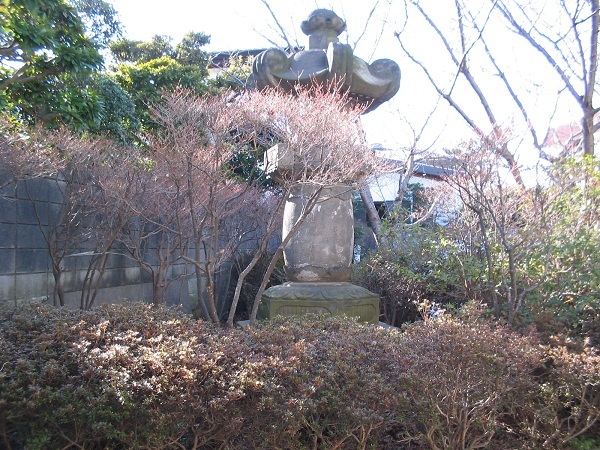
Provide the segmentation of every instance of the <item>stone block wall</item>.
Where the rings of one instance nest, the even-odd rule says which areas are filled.
[[[29,301],[58,302],[54,295],[54,279],[47,240],[48,233],[60,218],[64,185],[60,180],[37,178],[10,184],[10,175],[0,174],[0,185],[9,184],[0,191],[0,304],[15,306]],[[102,279],[101,288],[95,301],[96,306],[105,303],[119,303],[127,301],[152,301],[152,284],[149,275],[139,267],[136,261],[126,256],[126,252],[116,248],[110,253],[106,272]],[[80,308],[82,287],[92,255],[82,249],[70,251],[61,264],[65,271],[62,275],[66,306]],[[184,278],[171,284],[168,293],[167,303],[171,305],[182,305],[185,310],[189,310],[188,280]],[[173,267],[173,272],[184,272],[186,267]]]

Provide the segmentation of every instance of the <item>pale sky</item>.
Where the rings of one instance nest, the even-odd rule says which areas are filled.
[[[247,14],[245,21],[240,9],[246,3],[252,3],[252,0],[246,2],[230,0],[204,1],[184,0],[171,0],[167,2],[163,0],[113,0],[113,4],[119,13],[122,22],[125,26],[126,35],[129,39],[148,40],[155,34],[173,36],[174,42],[178,42],[184,34],[190,31],[203,32],[211,36],[211,44],[206,48],[211,51],[233,50],[250,44],[249,48],[255,46],[264,47],[269,46],[267,42],[252,31],[250,24],[258,8],[267,10],[257,2],[254,11],[243,11]]]
[[[211,36],[211,44],[206,48],[211,51],[272,47],[268,40],[260,36],[261,33],[272,39],[277,39],[277,34],[272,28],[274,23],[268,10],[261,0],[213,0],[209,1],[183,0],[111,0],[119,14],[128,38],[133,39],[146,40],[157,34],[171,35],[176,43],[187,31],[201,31]],[[346,19],[350,33],[355,36],[359,35],[374,2],[362,0],[317,1],[313,0],[270,0],[271,8],[291,36],[303,44],[305,36],[299,31],[300,22],[306,18],[310,12],[317,8],[331,9]],[[387,9],[386,1],[382,0],[379,8],[383,15]]]
[[[354,54],[368,62],[381,58],[391,58],[400,65],[402,76],[400,91],[391,101],[365,116],[363,120],[369,143],[380,143],[389,148],[407,147],[413,144],[413,136],[426,122],[432,111],[436,110],[428,123],[424,139],[417,144],[421,149],[433,145],[437,148],[453,145],[474,136],[463,120],[435,93],[420,70],[403,54],[393,32],[402,27],[403,11],[398,9],[403,2],[398,1],[380,0],[376,14],[368,20],[371,9],[378,0],[270,0],[270,4],[291,39],[302,45],[308,44],[300,29],[300,23],[315,8],[330,8],[346,20],[348,31],[340,36],[340,40],[354,45],[359,37]],[[211,43],[206,49],[210,51],[255,49],[274,47],[260,33],[283,45],[269,12],[261,0],[169,0],[111,0],[123,23],[127,39],[148,40],[155,34],[171,36],[175,44],[189,31],[203,32],[211,36]],[[535,75],[535,56],[519,54],[510,42],[511,37],[497,39],[502,42],[498,55],[505,58],[525,76]],[[550,94],[558,89],[549,79],[537,83],[529,94],[531,98],[530,108],[542,113],[551,109],[547,104]],[[435,64],[437,56],[429,49],[433,45],[424,38],[418,25],[407,36],[412,47],[420,49],[420,54],[432,57]],[[500,96],[496,100],[495,109],[501,111],[512,104]],[[447,17],[442,5],[454,3],[435,1],[440,3],[436,13],[442,18]],[[512,128],[512,110],[506,110],[506,128]],[[522,152],[523,160],[532,158],[532,151],[526,147]],[[481,108],[475,99],[466,106]],[[488,83],[498,83],[498,79],[488,75]],[[458,82],[455,95],[458,99],[461,86]],[[470,114],[484,114],[475,108]],[[454,74],[448,73],[447,79],[452,80]],[[525,75],[528,66],[534,68]],[[473,94],[465,91],[465,98]]]

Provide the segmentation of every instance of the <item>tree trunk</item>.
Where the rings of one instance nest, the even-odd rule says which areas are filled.
[[[59,268],[53,267],[53,274],[55,283],[54,290],[54,298],[53,300],[54,306],[65,306],[64,291],[62,280],[62,270]],[[55,303],[58,297],[58,305]]]
[[[498,319],[500,316],[500,308],[496,291],[493,280],[493,262],[487,234],[487,227],[486,227],[482,211],[475,210],[478,217],[478,220],[482,237],[487,266],[487,280],[488,288],[492,297],[493,308],[495,317]]]
[[[365,205],[366,212],[369,223],[374,234],[377,245],[380,246],[382,242],[381,241],[386,239],[382,235],[382,222],[374,203],[370,190],[369,186],[365,185],[359,191],[364,205]]]
[[[506,251],[508,255],[509,265],[509,276],[510,280],[509,295],[509,300],[508,325],[512,327],[517,311],[516,307],[517,305],[517,299],[518,295],[517,286],[517,278],[515,257],[514,252],[514,248],[509,247],[505,247]]]
[[[593,156],[595,152],[594,145],[594,112],[592,108],[584,104],[584,116],[581,121],[582,125],[582,144],[583,154]]]
[[[279,213],[274,216],[267,229],[267,231],[261,242],[259,248],[253,258],[243,271],[239,274],[232,303],[230,307],[229,314],[227,321],[228,326],[232,327],[235,314],[241,293],[242,286],[245,279],[252,269],[255,267],[266,248],[278,222],[276,218],[281,215]],[[277,208],[281,208],[286,202],[280,202]],[[289,195],[289,193],[285,196]]]

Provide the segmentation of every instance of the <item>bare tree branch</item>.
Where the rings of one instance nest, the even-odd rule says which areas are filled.
[[[280,37],[285,41],[288,48],[294,48],[284,28],[279,20],[277,16],[272,9],[268,0],[261,0],[264,6],[266,7],[278,28],[280,33]],[[273,41],[268,40],[271,42]]]
[[[368,15],[366,20],[364,21],[364,25],[361,32],[358,36],[354,41],[352,48],[355,50],[360,40],[362,39],[366,32],[371,22],[371,20],[379,4],[380,0],[377,0],[370,11]]]
[[[472,13],[458,0],[454,0],[454,5],[458,27],[458,38],[463,56],[459,58],[456,51],[450,43],[449,37],[434,20],[421,3],[413,0],[411,4],[431,28],[433,32],[440,40],[444,49],[456,68],[456,73],[449,91],[445,91],[434,78],[429,68],[405,47],[398,32],[396,36],[405,54],[423,70],[433,87],[465,121],[474,132],[482,138],[492,139],[503,144],[491,146],[498,154],[504,158],[517,183],[524,185],[516,159],[503,138],[503,131],[487,96],[482,89],[470,69],[468,57],[477,42],[482,42],[485,29],[492,17],[492,12],[496,6],[497,0],[493,0],[492,4],[485,15],[483,24],[479,27]],[[474,116],[466,112],[463,108],[452,96],[454,88],[460,75],[464,77],[485,113],[492,132],[490,137],[476,121]],[[468,42],[465,21],[466,17],[470,18],[477,35],[472,42]],[[514,100],[518,98],[513,90],[511,94]],[[505,84],[508,79],[504,78]]]

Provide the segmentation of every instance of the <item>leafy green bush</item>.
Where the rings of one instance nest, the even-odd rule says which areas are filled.
[[[554,182],[552,187],[546,193],[548,214],[553,220],[548,223],[548,233],[542,245],[537,248],[533,256],[544,269],[546,275],[530,302],[530,309],[539,329],[544,327],[552,331],[563,328],[573,336],[591,340],[597,345],[600,343],[600,253],[598,249],[600,245],[600,162],[598,158],[587,157],[580,160],[571,159],[554,166],[550,174]]]
[[[326,449],[405,448],[465,449],[485,445],[493,449],[518,448],[560,448],[565,442],[593,442],[598,431],[600,364],[596,353],[576,354],[565,349],[554,349],[550,355],[533,336],[522,336],[474,318],[446,318],[414,324],[400,330],[362,325],[340,318],[281,319],[245,330],[224,328],[190,319],[176,311],[137,305],[104,307],[88,312],[33,306],[0,314],[0,447],[10,449],[86,448],[289,449],[318,448]]]
[[[419,305],[425,301],[442,305],[458,306],[469,301],[483,301],[485,270],[482,262],[476,257],[464,251],[460,241],[451,235],[453,229],[436,226],[420,227],[398,224],[387,231],[388,245],[383,245],[378,249],[369,253],[360,263],[353,265],[352,281],[382,296],[381,307],[385,323],[397,326],[420,319]]]

